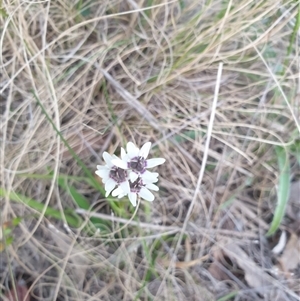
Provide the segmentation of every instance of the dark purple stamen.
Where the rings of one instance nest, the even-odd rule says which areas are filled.
[[[138,193],[140,190],[144,185],[142,179],[143,178],[138,177],[133,183],[129,182],[130,186],[131,193],[132,192]]]
[[[144,173],[146,169],[146,165],[147,165],[145,158],[141,156],[139,156],[131,159],[129,163],[128,161],[128,168],[129,168],[138,173]]]
[[[118,183],[118,184],[123,182],[127,180],[127,171],[118,167],[114,166],[115,167],[112,167],[110,171],[109,176],[111,178],[116,182]]]

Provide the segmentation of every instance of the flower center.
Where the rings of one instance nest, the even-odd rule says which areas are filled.
[[[128,168],[133,170],[134,171],[138,173],[142,173],[145,172],[146,162],[146,161],[143,156],[139,156],[131,159],[129,163],[128,161]]]
[[[113,179],[114,181],[118,183],[118,184],[126,181],[128,176],[127,171],[118,167],[114,166],[113,166],[110,171],[109,173],[109,177]]]
[[[140,190],[144,185],[142,179],[143,178],[138,177],[137,180],[136,179],[133,183],[129,182],[130,184],[130,188],[131,192],[138,193]]]

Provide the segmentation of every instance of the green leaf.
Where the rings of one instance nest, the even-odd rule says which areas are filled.
[[[217,301],[227,301],[231,299],[236,296],[239,292],[238,291],[235,291],[231,292],[228,294],[218,299]]]
[[[75,202],[78,206],[80,208],[88,210],[90,206],[90,205],[87,199],[81,194],[77,191],[75,187],[71,186],[68,185],[66,179],[58,178],[58,184],[59,186],[70,194]]]
[[[37,211],[42,212],[44,209],[45,205],[37,201],[17,193],[13,192],[8,193],[7,191],[1,188],[0,189],[0,196],[3,197],[8,197],[10,200],[18,202],[23,203],[36,210]],[[81,223],[81,219],[76,213],[72,214],[65,212],[64,211],[65,218],[68,224],[72,227],[79,227]],[[45,211],[45,216],[52,217],[59,220],[63,220],[63,218],[60,211],[57,210],[50,207],[47,207]]]
[[[298,4],[298,12],[296,16],[296,21],[293,29],[292,34],[290,38],[289,44],[287,52],[287,56],[289,56],[291,54],[293,47],[294,43],[295,45],[295,40],[300,27],[300,1]]]
[[[17,217],[12,220],[12,225],[15,227],[19,225],[23,218],[21,217]]]
[[[4,236],[7,236],[12,233],[12,229],[10,228],[7,228],[3,229],[3,232]]]
[[[78,207],[82,209],[89,210],[90,206],[90,204],[88,200],[81,194],[76,190],[76,188],[67,184],[67,180],[66,178],[62,179],[63,178],[58,178],[58,183],[60,187],[69,193],[75,202],[78,206]],[[106,224],[107,224],[107,221],[105,221],[99,218],[91,217],[90,220],[96,228],[101,228],[101,225]]]
[[[8,17],[8,15],[6,11],[4,10],[6,9],[0,8],[0,15],[6,18]]]
[[[11,236],[4,238],[4,240],[0,240],[0,252],[4,251],[5,247],[6,247],[12,244],[13,240],[13,237]]]
[[[11,245],[13,241],[13,238],[14,237],[10,236],[5,238],[5,242],[6,246],[7,246]]]
[[[296,139],[294,143],[290,146],[290,150],[291,154],[295,157],[299,165],[300,165],[300,140],[298,139]]]
[[[277,195],[277,203],[275,211],[271,225],[266,235],[269,236],[273,235],[279,227],[285,214],[287,203],[289,198],[290,190],[290,165],[288,155],[288,153],[285,148],[277,147],[276,152],[278,160],[279,172],[280,172],[279,179]]]

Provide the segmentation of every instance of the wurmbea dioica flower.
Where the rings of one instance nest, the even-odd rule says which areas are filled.
[[[97,171],[95,172],[98,176],[102,178],[102,181],[105,185],[106,197],[110,194],[110,192],[114,189],[116,185],[122,188],[122,189],[125,193],[129,193],[130,192],[130,188],[128,179],[128,173],[127,171],[116,166],[112,163],[113,158],[114,159],[118,157],[114,155],[112,156],[106,152],[103,153],[103,158],[106,164],[107,165],[103,166],[97,165]]]
[[[166,159],[162,158],[156,158],[145,160],[148,156],[151,146],[151,142],[148,142],[143,145],[141,149],[135,146],[132,142],[127,142],[127,152],[121,147],[121,159],[114,155],[110,155],[106,152],[103,153],[103,157],[106,163],[106,166],[97,166],[96,174],[101,177],[103,182],[105,185],[106,197],[112,192],[112,196],[115,196],[121,198],[128,195],[129,199],[133,206],[136,206],[136,202],[138,196],[150,202],[154,200],[154,196],[149,189],[156,191],[160,190],[155,184],[158,180],[158,173],[148,171],[147,168],[151,168],[164,163]],[[113,191],[112,191],[116,186],[118,187]]]
[[[146,181],[144,180],[140,177],[138,177],[134,182],[130,182],[130,191],[128,195],[130,201],[134,207],[136,206],[137,196],[139,196],[144,199],[151,202],[154,200],[154,195],[148,190],[150,189],[155,191],[159,190],[158,186],[157,186],[151,182]],[[121,187],[119,187],[112,192],[112,196],[118,196],[118,198],[120,198],[126,195],[123,191]]]
[[[121,156],[122,160],[118,158],[112,159],[112,163],[121,168],[130,170],[129,176],[132,183],[140,177],[144,180],[149,181],[153,183],[157,178],[158,174],[149,172],[146,168],[151,168],[164,163],[166,159],[162,158],[156,158],[145,160],[148,156],[151,146],[151,142],[148,142],[143,145],[141,149],[135,146],[132,142],[127,142],[127,154],[123,148],[121,148]]]

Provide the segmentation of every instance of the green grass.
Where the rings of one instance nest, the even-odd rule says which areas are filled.
[[[287,203],[289,198],[290,188],[290,177],[291,179],[290,170],[289,155],[286,149],[281,147],[276,147],[276,154],[278,159],[279,175],[279,179],[277,193],[277,203],[271,225],[266,235],[269,236],[273,235],[277,231],[280,226],[286,211]]]
[[[238,291],[235,291],[231,292],[228,294],[216,300],[219,301],[227,301],[235,297],[238,293]]]
[[[5,190],[2,188],[0,188],[0,196],[3,197],[8,198],[12,201],[22,203],[39,212],[43,212],[45,205],[31,198],[29,198],[21,194],[14,192],[9,192]],[[70,212],[67,210],[64,211],[64,216],[70,227],[79,227],[82,223],[80,215],[79,217],[75,212]],[[51,207],[47,207],[45,211],[45,216],[59,220],[63,220],[63,217],[60,211],[52,208]]]
[[[36,99],[36,100],[46,118],[62,141],[67,148],[74,159],[82,169],[85,174],[92,184],[104,197],[105,195],[105,191],[104,189],[99,183],[89,169],[70,146],[63,136],[57,128],[45,109],[43,105],[40,101],[39,99],[33,91],[34,98]],[[110,201],[108,198],[108,201],[110,205],[115,212],[119,212],[119,207],[114,203],[116,202]]]

